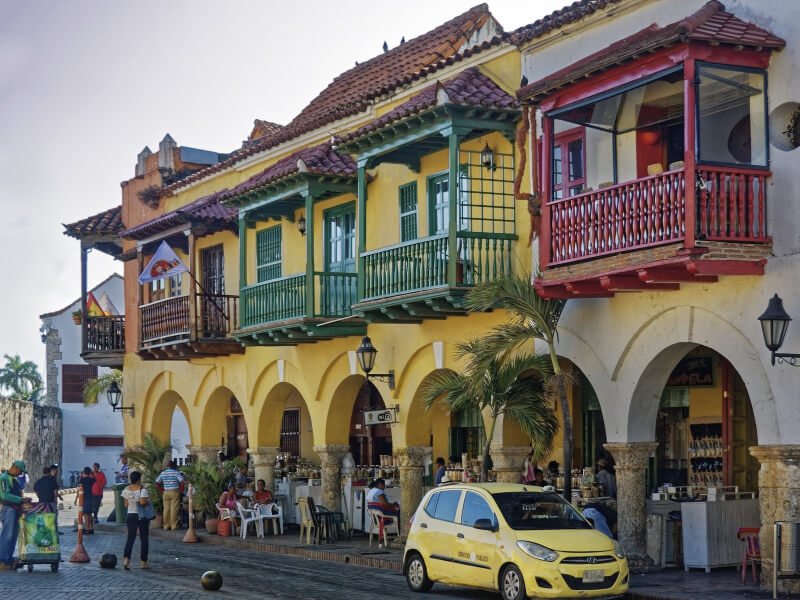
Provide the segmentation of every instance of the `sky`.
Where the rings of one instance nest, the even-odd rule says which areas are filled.
[[[41,0],[0,0],[0,216],[3,226],[0,236],[0,274],[5,285],[0,300],[0,352],[35,361],[44,374],[44,346],[40,339],[40,314],[61,310],[80,296],[80,242],[63,234],[63,226],[120,204],[120,182],[133,177],[137,154],[147,145],[154,151],[167,132],[181,145],[227,153],[241,146],[256,118],[286,124],[341,72],[380,53],[384,40],[392,47],[425,32],[476,5],[477,0],[329,1],[181,0],[75,0],[56,2]],[[565,0],[490,0],[490,11],[508,32],[570,3]],[[122,264],[96,251],[87,262],[90,289],[113,272],[122,272]]]

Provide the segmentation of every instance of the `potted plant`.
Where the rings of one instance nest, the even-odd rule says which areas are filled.
[[[141,445],[126,448],[124,452],[132,466],[131,470],[139,470],[142,475],[142,482],[148,491],[156,516],[152,527],[160,527],[160,518],[163,518],[163,500],[155,484],[155,480],[172,456],[172,445],[168,443],[162,443],[150,433],[146,433]]]
[[[229,482],[235,479],[236,472],[244,464],[239,458],[231,461],[224,461],[221,467],[215,462],[201,460],[184,465],[181,469],[187,481],[193,488],[193,504],[195,509],[203,512],[205,517],[205,526],[208,533],[216,533],[218,518],[216,507],[219,498]]]
[[[80,310],[76,310],[71,313],[73,321],[76,325],[80,325],[82,321],[82,311]]]

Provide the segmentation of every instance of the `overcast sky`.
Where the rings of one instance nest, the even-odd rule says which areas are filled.
[[[329,1],[316,1],[107,0],[0,0],[0,204],[3,226],[0,238],[0,270],[4,284],[0,305],[0,354],[15,354],[38,363],[44,373],[44,346],[40,340],[38,315],[66,307],[80,295],[80,243],[63,235],[62,223],[70,223],[121,203],[120,182],[133,176],[137,153],[146,145],[155,151],[167,132],[180,144],[228,153],[242,144],[256,117],[285,124],[339,73],[381,52],[384,40],[392,47],[429,30],[476,4],[477,0]],[[568,3],[564,0],[494,0],[488,4],[506,31],[524,25]],[[122,265],[97,252],[89,257],[89,286],[94,286]]]

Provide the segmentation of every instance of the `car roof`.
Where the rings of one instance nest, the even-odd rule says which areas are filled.
[[[433,489],[439,489],[443,488],[452,489],[461,489],[484,490],[489,493],[493,494],[500,493],[523,492],[544,492],[543,488],[539,486],[524,484],[498,483],[470,483],[453,482],[449,483],[444,483]]]

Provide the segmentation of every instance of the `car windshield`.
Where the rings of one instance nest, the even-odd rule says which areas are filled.
[[[538,493],[534,492],[511,492],[493,494],[494,499],[505,519],[511,528],[517,530],[591,529],[591,525],[568,503],[560,496],[551,492]]]

